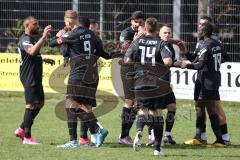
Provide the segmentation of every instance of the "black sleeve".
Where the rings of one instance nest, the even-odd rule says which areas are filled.
[[[222,52],[221,57],[221,63],[222,63],[226,62],[230,60],[230,58],[225,49],[224,45],[220,39],[218,38],[220,37],[214,36],[211,37],[218,42],[220,44]]]
[[[101,39],[96,34],[95,38],[96,42],[96,50],[97,56],[101,57],[105,59],[109,59],[116,58],[122,56],[122,53],[121,55],[120,51],[113,52],[109,53],[104,50],[103,48],[103,44]]]
[[[130,30],[128,27],[127,29],[123,30],[120,35],[120,44],[122,44],[126,41],[133,41],[133,39],[135,32]]]
[[[58,46],[64,44],[72,44],[76,43],[77,40],[76,35],[75,33],[71,31],[72,32],[68,32],[64,33],[61,37],[55,37],[51,40],[49,42],[49,46],[52,47]]]
[[[192,53],[188,52],[187,54],[186,52],[186,56],[187,60],[191,61],[192,62],[197,58],[197,54]]]
[[[161,55],[162,59],[167,58],[171,58],[172,60],[173,54],[167,44],[168,43],[163,43],[162,46]]]
[[[199,70],[203,68],[205,63],[203,60],[200,60],[196,63],[187,64],[186,68],[190,69]]]
[[[127,62],[129,60],[133,60],[133,55],[137,53],[138,49],[138,39],[137,39],[133,41],[127,50],[124,57],[124,61]]]
[[[29,36],[25,36],[25,38],[24,36],[22,40],[21,38],[21,43],[20,41],[22,48],[23,49],[24,49],[27,54],[28,52],[28,48],[35,46],[32,44]]]
[[[69,46],[66,44],[62,44],[60,47],[60,52],[63,56],[64,57],[70,57],[69,52]]]
[[[186,68],[190,69],[199,70],[203,68],[208,58],[208,55],[212,53],[211,52],[209,48],[207,48],[209,47],[203,44],[199,49],[200,50],[199,53],[199,61],[196,63],[187,64]]]
[[[128,39],[128,32],[125,31],[127,30],[123,30],[120,35],[120,42],[121,44]]]
[[[187,60],[191,61],[191,62],[195,61],[198,56],[198,54],[200,51],[201,47],[203,44],[203,40],[198,40],[197,44],[196,44],[194,52],[190,53],[191,52],[186,53],[186,56]]]
[[[228,55],[223,46],[224,45],[221,45],[222,47],[221,46],[222,50],[221,63],[223,63],[229,61],[230,59],[229,55]]]

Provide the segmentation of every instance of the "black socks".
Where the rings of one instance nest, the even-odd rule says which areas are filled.
[[[119,138],[124,138],[130,135],[129,134],[130,129],[132,126],[134,122],[134,120],[136,116],[136,114],[131,110],[133,109],[129,108],[123,107],[122,112],[121,119],[122,117],[122,124],[121,137]]]
[[[218,115],[216,114],[212,114],[214,115],[210,115],[209,117],[211,124],[212,129],[218,141],[222,141],[221,130],[219,124]]]
[[[175,121],[175,113],[177,112],[168,111],[165,122],[166,122],[166,127],[165,131],[167,132],[171,132],[172,129]]]
[[[23,123],[24,125],[25,137],[27,138],[31,138],[31,129],[33,122],[34,114],[34,110],[30,109],[25,109],[24,119]]]
[[[143,115],[138,115],[137,118],[136,122],[137,132],[140,131],[142,132],[145,124],[146,124],[147,120],[145,116]]]
[[[83,138],[88,138],[87,132],[88,130],[88,123],[86,122],[81,121],[80,132],[80,137]]]

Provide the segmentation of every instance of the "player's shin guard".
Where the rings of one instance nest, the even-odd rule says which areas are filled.
[[[230,138],[228,132],[227,124],[224,124],[220,126],[223,140],[228,141],[230,141]]]
[[[206,118],[205,114],[204,114],[201,112],[197,112],[196,123],[196,134],[195,138],[200,139],[201,139],[201,133],[204,132],[205,132],[206,128],[205,120]]]
[[[163,128],[164,122],[163,117],[153,117],[153,122],[152,120],[153,125],[155,140],[155,150],[160,151],[160,148],[162,140],[163,132]]]
[[[69,133],[70,137],[70,141],[77,140],[77,122],[73,122],[69,121],[68,124]]]
[[[132,109],[131,107],[131,111],[129,117],[129,122],[128,126],[127,135],[129,135],[130,130],[134,122],[134,121],[136,118],[137,113],[136,112],[133,107]]]
[[[38,113],[39,113],[40,109],[38,108],[34,108],[36,109],[30,111],[31,113],[31,117],[29,112],[28,114],[29,111],[25,111],[26,116],[25,118],[25,114],[24,116],[24,120],[26,117],[25,124],[26,123],[33,123],[31,124],[30,125],[33,125],[34,120]],[[23,121],[20,126],[20,129],[21,127],[24,131],[25,130],[24,121]],[[31,132],[29,136],[29,133],[27,133],[27,137],[26,138],[32,137],[31,136]],[[33,119],[32,120],[32,122],[30,122],[31,120],[26,120],[30,117],[29,116]],[[27,128],[29,127],[29,124],[28,124],[28,127]],[[29,130],[29,129],[26,129],[28,130]]]
[[[129,108],[123,107],[122,112],[121,118],[122,120],[121,133],[121,137],[120,137],[121,139],[127,137],[129,135],[128,128],[130,119],[131,109]]]
[[[80,132],[80,137],[83,138],[88,138],[87,132],[88,130],[88,123],[83,121],[81,121]]]
[[[77,114],[75,109],[73,108],[66,108],[67,115],[68,121],[68,126],[70,138],[70,141],[77,140]]]
[[[153,127],[151,123],[149,123],[148,126],[148,135],[151,135],[152,133]]]
[[[37,107],[34,109],[33,118],[34,119],[35,119],[37,115],[38,115],[41,109]]]
[[[223,134],[228,134],[228,131],[227,124],[224,124],[220,126],[221,128],[222,135]]]
[[[212,114],[214,115],[210,115],[209,117],[211,124],[212,129],[217,139],[217,141],[222,142],[221,130],[219,124],[218,115],[216,114]]]
[[[20,128],[24,130],[24,121],[23,121],[20,126]]]
[[[24,119],[24,123],[23,121],[24,125],[25,137],[27,138],[31,138],[31,126],[32,128],[34,113],[33,115],[34,111],[34,110],[26,108],[25,110]]]
[[[146,124],[146,120],[147,121],[145,116],[143,115],[138,115],[137,117],[136,124],[137,132],[140,131],[142,132],[145,124]]]
[[[94,114],[93,113],[93,112],[88,113],[84,112],[83,112],[81,117],[80,115],[80,119],[88,125],[90,133],[92,134],[96,134],[100,129],[99,125],[96,123],[98,122]]]
[[[165,131],[167,132],[171,132],[172,129],[175,121],[175,113],[177,112],[168,111],[166,118],[166,127]]]

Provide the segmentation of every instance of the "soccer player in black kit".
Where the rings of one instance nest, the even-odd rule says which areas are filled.
[[[205,144],[207,143],[206,132],[206,111],[199,108],[197,110],[196,130],[196,134],[194,138],[185,142],[187,144],[193,144],[191,145],[198,144]],[[222,134],[222,137],[226,145],[230,145],[231,143],[230,138],[228,132],[227,126],[226,117],[225,113],[221,104],[219,92],[218,92],[216,100],[217,100],[216,105],[216,110],[219,117],[219,122]],[[198,54],[200,50],[201,45],[205,42],[204,41],[200,39],[197,44],[195,50],[192,54],[188,53],[186,53],[186,57],[191,61],[197,61],[198,57]],[[206,16],[202,16],[199,21],[199,23],[200,25],[206,23],[212,23],[212,19],[210,17]],[[221,59],[221,63],[228,61],[229,58],[226,52],[223,49]],[[195,93],[194,100],[198,100],[198,95],[200,87],[198,82],[195,86]],[[212,34],[211,38],[215,39],[215,40],[219,41],[220,44],[223,44],[222,43],[216,35]]]
[[[133,107],[134,107],[134,94],[130,89],[133,85],[133,81],[125,78],[125,74],[129,71],[129,68],[124,65],[121,65],[120,74],[121,72],[121,78],[122,80],[125,99],[124,106],[123,106],[121,118],[122,118],[121,133],[119,139],[119,144],[124,144],[131,145],[132,143],[132,139],[129,135],[130,130],[134,122],[134,121],[136,114]],[[142,11],[136,11],[132,13],[131,20],[131,26],[123,30],[120,35],[120,42],[122,47],[122,51],[124,54],[133,40],[135,35],[136,34],[141,23],[143,23],[144,16]]]
[[[175,140],[173,140],[171,133],[171,131],[173,127],[175,119],[176,107],[176,100],[175,96],[173,92],[170,92],[166,97],[165,106],[168,112],[167,113],[165,121],[166,125],[165,130],[165,134],[163,139],[164,143],[175,144],[176,144]],[[161,26],[160,30],[159,35],[161,39],[162,40],[166,42],[168,47],[172,53],[172,61],[174,62],[175,60],[175,51],[172,44],[168,43],[169,40],[172,36],[172,31],[171,27],[167,24],[165,24]],[[163,79],[169,82],[170,83],[171,74],[170,69]],[[174,63],[173,64],[174,67]]]
[[[163,156],[163,153],[160,148],[162,138],[164,121],[162,115],[162,108],[165,107],[166,95],[171,92],[170,84],[163,79],[161,79],[168,71],[170,66],[172,65],[172,54],[166,43],[160,39],[157,35],[158,25],[157,19],[153,18],[148,18],[145,22],[145,35],[133,41],[126,53],[123,62],[133,66],[133,70],[126,73],[126,77],[133,76],[134,84],[130,89],[133,89],[136,100],[137,106],[139,109],[137,115],[137,133],[134,140],[133,145],[134,150],[138,151],[141,144],[141,140],[143,128],[145,124],[149,124],[153,126],[155,139],[155,144],[154,156]]]
[[[213,26],[209,23],[206,23],[199,25],[198,32],[199,39],[203,40],[202,46],[201,44],[198,55],[198,61],[195,63],[187,64],[184,60],[181,64],[181,68],[185,68],[198,70],[197,79],[195,85],[199,85],[199,92],[197,93],[195,92],[196,104],[196,108],[200,108],[202,111],[206,108],[208,113],[211,124],[212,129],[216,137],[216,141],[213,144],[216,146],[222,147],[226,145],[225,144],[222,138],[220,125],[219,124],[219,118],[217,114],[216,107],[216,103],[219,92],[219,88],[221,81],[221,77],[220,68],[222,52],[221,44],[215,39],[211,38],[213,30]]]
[[[166,127],[165,128],[165,133],[164,138],[163,136],[162,146],[164,145],[163,143],[168,144],[176,144],[176,141],[172,139],[171,131],[173,127],[175,119],[176,107],[176,100],[175,96],[173,92],[168,93],[170,94],[165,95],[165,108],[162,108],[168,110],[165,120]],[[171,52],[172,54],[172,61],[174,62],[175,60],[175,51],[172,44],[168,42],[172,37],[172,30],[169,24],[164,24],[160,26],[159,35],[161,39],[161,40],[165,41],[167,46]],[[149,136],[148,137],[148,143],[145,145],[150,146],[152,146],[153,145],[155,140],[152,126],[149,126],[148,131]],[[169,82],[170,83],[171,74],[169,69],[168,73],[167,73],[162,79]],[[174,67],[174,63],[173,64]]]
[[[39,26],[38,21],[34,17],[30,16],[24,20],[24,31],[23,35],[19,39],[18,49],[20,56],[20,79],[24,88],[26,106],[23,121],[19,128],[15,130],[15,135],[23,140],[23,144],[28,144],[33,145],[40,144],[36,140],[32,138],[31,133],[31,128],[33,124],[35,118],[38,114],[44,104],[44,95],[42,83],[42,63],[44,62],[48,63],[52,65],[55,63],[53,59],[42,59],[40,54],[40,50],[44,43],[50,30],[51,30],[51,25],[46,26],[44,30],[42,35],[38,41],[35,36],[38,34]]]
[[[95,33],[91,31],[87,28],[82,25],[84,24],[79,24],[77,12],[71,10],[67,10],[64,17],[66,25],[70,24],[69,27],[71,27],[71,31],[64,33],[51,43],[51,45],[61,45],[61,50],[63,55],[70,57],[70,73],[67,88],[66,113],[67,111],[68,124],[70,139],[70,141],[65,144],[56,147],[63,148],[75,148],[79,146],[77,142],[77,123],[78,117],[82,121],[87,122],[90,130],[91,134],[97,134],[97,142],[95,145],[96,147],[100,147],[108,133],[106,129],[99,125],[97,120],[95,116],[92,111],[92,107],[96,106],[96,93],[98,82],[98,76],[97,61],[99,57],[102,57],[108,59],[112,58],[113,54],[105,53],[101,44],[97,39]]]
[[[87,17],[81,16],[79,18],[79,22],[81,26],[81,24],[85,27],[90,29],[88,30],[90,30],[95,33],[97,39],[100,44],[101,45],[102,45],[102,41],[100,37],[99,36],[99,26],[96,20],[94,19],[88,19]],[[87,125],[89,124],[85,122],[81,122],[80,132],[79,145],[89,145],[91,143],[96,143],[97,135],[95,134],[91,134],[91,139],[88,138],[87,132],[89,127]],[[101,125],[99,121],[98,123],[100,125]]]

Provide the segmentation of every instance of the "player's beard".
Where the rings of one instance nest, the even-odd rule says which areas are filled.
[[[138,27],[133,27],[133,30],[136,32],[134,33],[138,32]]]
[[[31,34],[36,35],[40,34],[39,33],[39,28],[36,29],[31,31]]]

